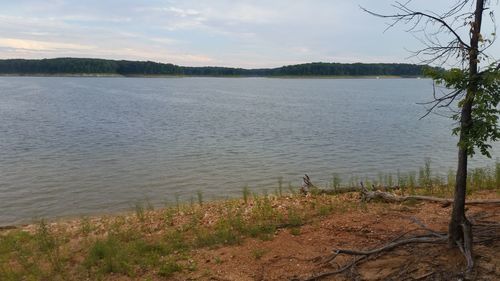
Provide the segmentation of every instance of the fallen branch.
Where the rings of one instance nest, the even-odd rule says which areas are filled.
[[[399,203],[411,200],[424,201],[432,202],[436,203],[440,203],[446,206],[453,204],[453,199],[441,198],[429,196],[414,195],[404,196],[400,196],[393,193],[385,192],[377,190],[370,191],[363,186],[363,183],[361,183],[361,195],[362,201],[367,202],[374,200],[382,200],[386,202],[392,202]],[[464,204],[471,205],[478,205],[487,204],[500,205],[500,199],[482,199],[478,200],[467,200]]]
[[[303,178],[303,184],[301,185],[300,192],[305,195],[310,193],[319,194],[325,194],[332,195],[353,192],[361,192],[362,200],[366,202],[378,199],[387,202],[392,202],[399,203],[411,200],[424,201],[439,203],[446,207],[453,204],[453,199],[435,197],[429,196],[416,195],[400,196],[387,191],[402,189],[398,186],[372,186],[372,190],[370,191],[361,183],[361,187],[345,187],[334,189],[321,189],[312,183],[309,176],[306,174]],[[500,199],[477,199],[475,200],[467,200],[465,204],[470,205],[482,205],[486,204],[495,205],[500,205]]]
[[[333,195],[346,193],[353,192],[359,192],[363,189],[357,186],[345,187],[341,187],[330,189],[323,189],[318,187],[312,183],[309,176],[306,173],[303,178],[303,182],[299,190],[300,193],[305,195],[310,193],[317,194],[324,194]],[[381,190],[383,191],[398,190],[402,188],[399,186],[372,186],[373,190]]]

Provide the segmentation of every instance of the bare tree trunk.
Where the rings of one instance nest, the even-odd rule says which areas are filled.
[[[458,161],[453,209],[448,231],[449,237],[449,244],[458,246],[467,258],[467,270],[469,273],[472,268],[472,236],[471,225],[465,215],[465,202],[466,192],[467,172],[468,152],[467,147],[463,145],[467,140],[472,123],[472,108],[474,101],[474,97],[478,90],[477,76],[478,74],[478,47],[480,35],[483,10],[485,0],[477,0],[476,4],[474,21],[471,27],[471,34],[469,60],[469,83],[463,106],[461,111],[460,136],[460,143],[458,155]]]

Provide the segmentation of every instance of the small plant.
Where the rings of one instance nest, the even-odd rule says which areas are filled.
[[[243,198],[245,205],[248,205],[248,200],[250,195],[250,191],[248,186],[246,184],[243,188]]]
[[[92,231],[92,227],[90,221],[91,220],[87,217],[83,217],[81,220],[80,225],[81,229],[81,233],[86,236],[88,236]]]
[[[222,259],[221,258],[217,256],[214,260],[215,264],[219,265],[223,263]]]
[[[495,165],[495,174],[496,184],[496,188],[500,188],[500,162],[497,158]]]
[[[145,200],[146,206],[146,210],[151,211],[155,210],[154,205],[149,198],[146,198]]]
[[[415,186],[416,184],[415,179],[416,173],[414,172],[409,172],[408,177],[408,186],[410,190],[410,194],[414,195],[415,193]]]
[[[186,269],[191,272],[197,271],[198,267],[197,269],[197,263],[192,260],[189,260]]]
[[[384,174],[381,172],[379,172],[378,175],[378,183],[379,187],[382,187],[384,183]]]
[[[361,201],[360,204],[361,211],[362,210],[366,212],[368,209],[368,207],[366,201]]]
[[[175,195],[175,199],[177,211],[179,214],[180,210],[180,198],[179,194],[176,193]]]
[[[278,194],[276,194],[280,197],[284,196],[283,195],[282,187],[283,183],[283,177],[279,177],[278,180]]]
[[[331,205],[321,205],[318,209],[318,215],[322,217],[329,215],[333,210],[333,206]]]
[[[332,176],[331,186],[335,191],[339,188],[340,188],[341,183],[341,179],[337,173],[333,173]]]
[[[288,225],[292,227],[295,227],[300,226],[304,224],[304,220],[302,216],[301,216],[299,212],[293,209],[289,209],[288,212]]]
[[[124,252],[125,248],[121,247],[119,242],[115,237],[111,235],[107,239],[103,240],[97,240],[90,246],[89,253],[84,262],[85,266],[89,269],[97,267],[98,271],[104,273],[119,273],[126,274],[130,272],[130,266],[128,262],[128,255]]]
[[[135,205],[135,214],[138,219],[140,222],[144,222],[145,220],[145,209],[142,203],[140,202],[136,202]]]
[[[358,186],[359,181],[359,177],[356,175],[352,175],[350,179],[350,187],[354,187]]]
[[[296,236],[300,235],[301,231],[301,228],[299,227],[292,227],[290,230],[290,234]]]
[[[184,237],[181,231],[179,230],[174,230],[167,232],[164,237],[165,245],[167,254],[168,253],[179,252],[183,252],[189,248],[189,246],[186,242]]]
[[[171,277],[174,273],[182,271],[182,266],[175,262],[174,260],[170,259],[160,266],[158,273],[159,276],[164,277]]]
[[[38,241],[39,250],[45,253],[46,253],[54,249],[57,245],[55,236],[52,234],[46,222],[42,219],[39,223],[36,232],[35,236],[37,243]]]
[[[449,191],[453,190],[455,186],[456,176],[455,172],[451,169],[449,169],[447,176],[447,183],[448,191]]]
[[[201,190],[198,190],[197,193],[198,204],[201,206],[203,205],[203,194]]]
[[[170,208],[165,208],[164,213],[164,221],[166,226],[173,226],[174,224],[174,209]]]
[[[297,194],[297,190],[293,188],[292,184],[290,183],[292,182],[288,182],[288,188],[289,192],[292,196],[296,194]]]
[[[260,260],[267,252],[269,250],[265,249],[253,249],[252,251],[252,255],[256,260]]]
[[[385,175],[385,185],[388,187],[392,187],[393,185],[393,181],[392,174],[389,173]]]
[[[226,245],[233,245],[241,243],[241,237],[239,233],[231,227],[230,223],[226,219],[221,219],[217,224],[214,229],[209,229],[201,228],[196,230],[195,235],[195,242],[196,246],[201,247],[208,247],[221,244]]]
[[[405,193],[408,183],[408,179],[406,175],[402,175],[399,169],[397,171],[397,184],[399,187],[403,196],[405,195]]]
[[[426,158],[424,163],[424,167],[419,168],[419,184],[421,187],[425,187],[427,192],[431,194],[433,193],[432,186],[433,185],[432,180],[431,166],[431,162],[430,158]]]

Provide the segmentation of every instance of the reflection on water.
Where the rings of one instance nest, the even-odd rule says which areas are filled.
[[[273,190],[280,176],[298,186],[302,174],[308,173],[315,183],[325,184],[334,172],[346,180],[353,175],[377,177],[378,173],[416,170],[429,157],[435,170],[444,173],[455,164],[457,140],[449,134],[453,123],[437,115],[418,121],[425,109],[415,103],[428,100],[431,96],[431,81],[412,79],[277,79],[255,78],[176,78],[162,79],[128,78],[25,78],[3,77],[0,82],[0,224],[15,223],[41,217],[71,216],[128,209],[137,201],[147,198],[154,203],[173,202],[176,195],[186,199],[202,190],[206,198],[240,195],[243,186],[248,185],[255,190]],[[493,161],[478,157],[471,162],[476,166],[492,165]],[[494,159],[500,149],[495,144]]]

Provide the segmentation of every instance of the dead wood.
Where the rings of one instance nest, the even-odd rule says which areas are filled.
[[[402,189],[398,186],[376,186],[372,185],[371,190],[368,190],[361,181],[361,187],[344,187],[336,189],[321,189],[313,184],[309,176],[306,173],[303,179],[303,183],[300,189],[300,193],[305,195],[310,193],[319,194],[324,194],[333,195],[352,192],[360,192],[361,194],[362,201],[367,202],[374,200],[380,200],[392,203],[400,203],[411,200],[433,202],[442,204],[444,208],[453,204],[453,199],[419,195],[412,195],[404,196],[396,195],[387,191]],[[485,204],[496,205],[500,205],[500,199],[477,199],[475,200],[468,200],[464,203],[467,205],[481,205]]]
[[[302,184],[300,189],[300,193],[305,195],[309,193],[310,191],[311,190],[316,188],[312,183],[310,180],[309,176],[306,173],[305,176],[303,178],[303,184]]]
[[[411,200],[424,201],[432,202],[436,203],[440,203],[446,206],[453,204],[453,199],[441,198],[437,197],[416,195],[402,196],[397,195],[393,193],[386,192],[378,190],[370,191],[364,187],[363,183],[361,183],[361,187],[360,189],[362,201],[367,202],[374,200],[381,200],[386,202],[399,203]],[[470,205],[478,205],[485,204],[500,205],[500,199],[481,199],[479,200],[467,200],[465,204]]]
[[[307,281],[320,280],[326,277],[343,273],[352,268],[368,260],[373,257],[377,257],[398,247],[410,244],[446,244],[448,240],[448,236],[444,233],[437,232],[430,229],[415,218],[410,218],[413,222],[422,227],[420,230],[425,230],[428,234],[415,235],[408,238],[403,238],[408,234],[398,236],[397,238],[382,246],[367,250],[335,249],[332,254],[321,259],[317,259],[321,264],[330,266],[336,264],[337,268],[333,270],[317,274],[302,280]],[[472,240],[472,230],[474,230],[474,238],[480,237],[482,239],[474,239],[475,244],[489,242],[500,239],[499,226],[495,223],[484,223],[477,226],[474,225],[464,226],[464,231],[468,237]],[[472,257],[472,242],[466,242],[458,245],[466,260],[467,264],[465,271],[465,276],[470,274],[473,268],[474,264]],[[335,263],[335,259],[341,255],[354,256],[352,260],[342,265]],[[420,276],[421,280],[429,275]],[[432,272],[428,274],[431,275],[436,272]]]
[[[412,237],[395,241],[374,249],[362,251],[358,250],[340,249],[335,250],[333,254],[327,257],[322,263],[332,263],[338,256],[342,254],[346,255],[355,256],[352,261],[335,270],[322,273],[308,278],[303,281],[319,280],[325,277],[333,275],[342,273],[361,262],[366,260],[372,256],[374,256],[383,252],[389,251],[399,246],[410,244],[419,243],[439,243],[443,244],[447,242],[447,237],[435,237],[432,233],[431,235],[416,237]]]
[[[343,273],[361,263],[390,251],[398,247],[410,244],[446,244],[450,237],[445,233],[440,233],[429,228],[417,219],[412,217],[410,220],[419,226],[421,231],[422,230],[428,234],[420,234],[407,237],[408,232],[404,233],[393,240],[379,247],[366,250],[338,249],[334,250],[332,254],[317,260],[323,265],[333,266],[335,264],[336,268],[333,270],[317,274],[303,280],[305,281],[320,280],[326,277]],[[472,272],[474,265],[472,249],[473,244],[480,244],[489,243],[500,239],[500,223],[489,221],[480,221],[479,219],[484,218],[484,214],[480,218],[472,218],[476,224],[472,224],[467,220],[461,225],[463,233],[464,240],[456,243],[463,255],[466,261],[466,268],[461,276],[468,278]],[[362,200],[369,201],[375,199],[380,199],[389,202],[403,202],[407,200],[418,200],[451,204],[454,200],[425,196],[399,196],[391,193],[379,191],[369,191],[361,184]],[[470,200],[465,204],[500,204],[500,200]],[[335,259],[341,255],[353,256],[352,260],[342,265],[336,263]],[[421,279],[426,278],[436,272],[431,272],[418,277]]]
[[[322,194],[333,195],[346,193],[353,192],[359,192],[363,189],[356,186],[346,187],[342,187],[331,189],[324,189],[320,188],[313,184],[309,176],[306,173],[303,178],[303,182],[299,190],[300,193],[305,195],[310,193],[317,194]],[[398,190],[402,188],[399,186],[376,186],[372,185],[372,190],[379,190],[383,191]]]

